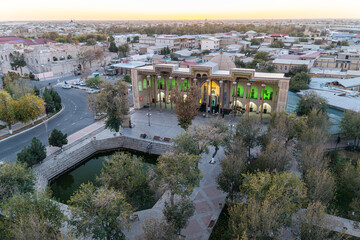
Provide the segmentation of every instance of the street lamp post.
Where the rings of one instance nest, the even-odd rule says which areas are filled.
[[[249,81],[247,84],[246,99],[247,97],[246,106],[246,119],[250,118],[249,117],[250,103],[251,88],[251,84]]]
[[[150,123],[150,121],[151,115],[152,114],[148,113],[145,115],[148,116],[148,126],[152,125]]]
[[[158,76],[158,81],[159,95],[159,100],[160,108],[160,112],[162,112],[162,105],[161,90],[161,76]]]
[[[237,82],[233,82],[233,120],[235,116],[236,106],[236,101],[235,103],[236,99],[235,101],[236,90],[236,86]]]
[[[149,110],[151,110],[151,103],[152,105],[151,100],[151,96],[150,81],[150,75],[148,75],[147,78],[148,92],[149,106]]]
[[[261,105],[260,120],[262,120],[263,109],[264,99],[264,91],[266,84],[262,83],[264,84],[261,84],[262,88],[262,97],[261,95],[262,98]]]

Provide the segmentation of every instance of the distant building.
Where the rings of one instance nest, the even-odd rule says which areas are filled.
[[[284,59],[275,59],[273,62],[273,63],[275,67],[275,72],[283,73],[287,73],[292,69],[295,67],[305,65],[309,70],[310,68],[310,61],[308,60],[302,60]]]
[[[220,40],[216,38],[211,37],[209,38],[205,38],[201,39],[201,49],[202,51],[207,50],[218,50],[220,47]]]

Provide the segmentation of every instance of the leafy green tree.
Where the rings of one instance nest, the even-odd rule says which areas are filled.
[[[54,129],[51,134],[49,139],[49,143],[51,146],[60,147],[62,150],[62,147],[68,143],[67,136],[67,134],[63,134],[60,130]]]
[[[254,38],[252,39],[251,39],[250,43],[251,41],[251,45],[260,45],[261,43],[260,39]]]
[[[168,224],[173,226],[177,231],[178,235],[182,231],[180,230],[186,227],[191,216],[193,216],[195,211],[195,207],[193,203],[190,199],[184,198],[182,198],[173,205],[170,205],[165,202],[165,207],[163,210],[164,215],[166,220]]]
[[[126,57],[127,57],[128,54],[130,50],[130,45],[129,47],[128,43],[127,43],[120,45],[118,48],[119,54],[121,54],[121,56]]]
[[[290,148],[285,146],[283,142],[282,142],[271,140],[259,157],[257,160],[257,165],[260,169],[265,170],[271,170],[269,171],[275,170],[279,172],[284,171],[288,168],[290,163],[292,159],[292,154],[293,154]]]
[[[305,65],[301,65],[299,66],[295,66],[295,67],[290,69],[289,73],[285,74],[289,77],[293,77],[298,73],[299,73],[303,72],[308,73],[308,67]]]
[[[170,53],[170,57],[172,61],[178,61],[179,60],[177,56],[173,53]]]
[[[43,100],[44,98],[46,112],[47,114],[57,112],[62,108],[61,103],[62,101],[60,96],[57,92],[57,91],[52,88],[49,89],[47,88],[46,87],[43,93]]]
[[[127,118],[129,113],[128,100],[128,89],[127,85],[122,80],[118,80],[114,83],[106,82],[101,85],[102,90],[99,94],[93,95],[89,95],[88,100],[91,109],[94,114],[101,114],[106,113],[106,117],[105,126],[107,129],[114,130],[117,132],[119,132],[120,127]]]
[[[270,44],[270,47],[275,48],[283,48],[284,47],[284,43],[280,40],[275,40],[274,42]]]
[[[25,193],[32,192],[34,188],[34,182],[35,178],[30,168],[29,170],[26,165],[21,163],[14,163],[12,164],[8,163],[4,163],[0,165],[0,202],[5,202],[8,198],[17,193],[21,194]]]
[[[91,88],[97,88],[97,90],[104,81],[99,77],[94,77],[92,78],[88,78],[86,81],[86,85]]]
[[[318,39],[314,41],[314,44],[317,45],[321,45],[322,44],[322,40],[320,39]]]
[[[307,115],[314,109],[316,109],[321,112],[326,113],[327,113],[328,104],[327,103],[326,99],[318,95],[314,92],[310,92],[302,96],[296,108],[296,112],[298,116]]]
[[[117,53],[119,51],[117,47],[116,46],[115,42],[111,41],[110,43],[109,50],[111,52]]]
[[[34,136],[31,143],[29,147],[24,147],[24,149],[17,154],[17,161],[22,162],[20,163],[25,163],[30,167],[38,163],[39,163],[46,158],[46,149],[44,145],[42,144],[40,140],[35,137]]]
[[[24,55],[17,51],[16,51],[12,54],[10,54],[10,63],[11,67],[15,69],[16,71],[19,67],[20,69],[21,75],[23,74],[22,72],[22,68],[26,66],[26,62],[24,56]]]
[[[236,58],[235,63],[236,67],[239,68],[245,68],[246,66],[245,62],[241,61],[243,60],[237,59]]]
[[[150,188],[148,182],[151,180],[146,177],[150,175],[148,171],[150,169],[145,169],[144,164],[140,158],[133,157],[129,154],[121,153],[117,153],[110,158],[105,160],[99,179],[103,184],[118,191],[123,193],[126,199],[126,201],[130,203],[134,209],[140,208],[139,203],[149,201],[153,194]]]
[[[131,83],[131,76],[127,74],[124,76],[124,81],[128,83]]]
[[[256,53],[254,57],[254,59],[266,61],[270,60],[269,59],[269,54],[266,52],[265,52],[260,51]]]
[[[200,149],[200,146],[196,136],[195,135],[190,133],[190,131],[186,131],[179,134],[171,140],[174,144],[173,143],[173,147],[172,151],[177,154],[182,153],[187,153],[193,155],[199,155],[202,153],[202,149]]]
[[[300,72],[302,73],[298,73],[291,79],[289,89],[294,92],[299,92],[300,90],[304,90],[309,88],[309,86],[308,86],[311,80],[311,79],[308,73],[304,72]]]
[[[299,177],[293,173],[287,172],[279,173],[275,172],[271,173],[267,172],[257,172],[254,174],[248,174],[244,175],[243,183],[240,188],[242,193],[248,196],[246,202],[240,201],[236,204],[230,212],[230,227],[234,238],[239,238],[244,237],[250,239],[272,239],[278,237],[282,228],[290,225],[292,215],[301,208],[306,199],[306,187]]]
[[[240,138],[239,141],[233,141],[230,143],[231,149],[230,151],[228,147],[228,151],[224,159],[220,163],[221,168],[222,170],[217,177],[216,181],[220,189],[228,194],[230,201],[234,201],[237,194],[239,193],[241,184],[242,182],[243,174],[246,170],[247,165],[246,150],[243,145]]]
[[[251,149],[258,145],[258,139],[261,133],[261,128],[258,119],[254,117],[249,117],[249,119],[247,119],[243,117],[244,118],[240,118],[236,126],[235,136],[233,137],[242,139],[242,144],[247,148],[248,152],[248,158],[251,158]]]
[[[62,101],[60,96],[57,92],[57,91],[52,88],[50,88],[49,92],[52,97],[54,104],[55,111],[58,112],[62,107],[61,105]]]
[[[304,177],[304,182],[305,182],[308,189],[308,196],[311,201],[318,201],[327,206],[329,202],[333,200],[334,194],[336,189],[335,180],[331,172],[327,169],[312,168],[312,169],[307,170],[307,171]]]
[[[351,111],[345,111],[341,119],[340,126],[340,131],[343,136],[348,139],[353,139],[354,141],[354,146],[359,149],[360,135],[360,113],[355,112]]]
[[[35,86],[34,86],[33,90],[36,97],[37,95],[39,98],[40,94],[40,89]]]
[[[8,229],[11,239],[58,239],[62,236],[60,229],[65,218],[59,206],[55,201],[51,200],[47,194],[36,194],[38,195],[25,194],[21,195],[17,194],[8,200],[2,208],[2,212],[7,216],[7,221],[9,222],[10,228]]]
[[[202,177],[201,171],[198,167],[198,163],[201,157],[196,155],[191,155],[183,153],[179,154],[170,153],[165,155],[160,156],[159,161],[158,159],[157,169],[161,183],[164,186],[170,191],[170,200],[171,206],[174,206],[174,198],[175,194],[182,196],[186,196],[190,195],[194,188],[194,187],[198,186]]]
[[[132,209],[130,204],[126,202],[123,194],[113,189],[107,189],[103,187],[97,189],[89,182],[88,184],[82,184],[80,187],[70,199],[69,204],[72,212],[72,216],[69,222],[74,227],[77,237],[91,237],[95,239],[126,239],[122,231],[128,226],[129,218],[132,214]]]

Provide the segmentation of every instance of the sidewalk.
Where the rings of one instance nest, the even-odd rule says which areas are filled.
[[[33,127],[37,125],[42,123],[46,118],[46,115],[40,117],[32,122],[28,123],[23,123],[19,122],[12,125],[13,134],[10,134],[7,126],[4,128],[0,130],[0,140],[2,140],[8,137],[12,136],[25,130]],[[5,122],[4,124],[6,124]]]

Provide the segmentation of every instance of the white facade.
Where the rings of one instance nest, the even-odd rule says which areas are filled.
[[[156,37],[155,41],[155,45],[158,46],[167,46],[172,47],[176,49],[180,49],[180,38],[178,36],[174,35],[163,35]]]
[[[220,40],[216,38],[204,38],[202,39],[201,40],[201,49],[202,51],[207,50],[218,50],[220,46]]]

